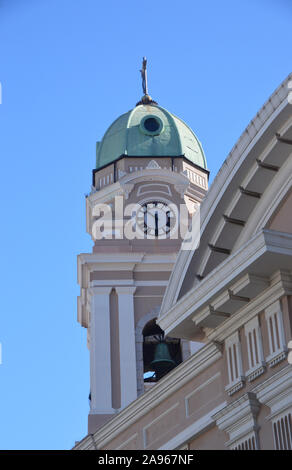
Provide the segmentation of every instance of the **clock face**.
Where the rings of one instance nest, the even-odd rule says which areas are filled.
[[[172,211],[167,204],[157,201],[152,201],[144,204],[140,208],[137,213],[137,223],[144,233],[154,238],[165,238],[166,234],[170,233],[171,225],[171,218],[175,216]]]

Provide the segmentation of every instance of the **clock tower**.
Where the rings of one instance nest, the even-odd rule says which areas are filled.
[[[78,322],[87,329],[87,343],[90,353],[90,408],[87,432],[92,433],[118,412],[155,384],[162,376],[190,355],[194,346],[191,342],[166,337],[156,323],[165,290],[178,252],[192,215],[197,212],[208,188],[208,173],[205,157],[200,143],[193,131],[180,119],[161,107],[148,96],[146,70],[146,64],[144,60],[142,74],[144,95],[134,108],[116,119],[106,132],[102,140],[97,143],[96,166],[94,170],[91,191],[86,200],[87,230],[93,241],[92,252],[78,255],[78,282],[80,286],[80,295],[78,299]]]

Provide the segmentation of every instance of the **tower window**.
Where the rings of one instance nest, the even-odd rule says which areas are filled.
[[[150,132],[154,132],[158,130],[160,126],[159,127],[159,122],[154,118],[149,118],[145,120],[144,123],[145,128]]]
[[[147,115],[141,120],[140,127],[141,131],[145,134],[147,135],[151,135],[153,136],[158,135],[162,132],[163,128],[163,123],[161,119],[157,116],[151,115]]]

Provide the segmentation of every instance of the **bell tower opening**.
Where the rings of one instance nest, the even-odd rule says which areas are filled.
[[[144,385],[151,383],[155,383],[182,362],[182,357],[180,340],[178,339],[165,336],[163,331],[156,322],[156,319],[151,319],[145,326],[143,330],[143,355],[144,377]]]

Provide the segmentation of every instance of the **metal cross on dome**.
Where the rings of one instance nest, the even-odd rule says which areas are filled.
[[[144,95],[148,95],[148,91],[147,76],[147,61],[146,57],[143,57],[142,65],[142,69],[140,70],[142,78],[142,87]]]

